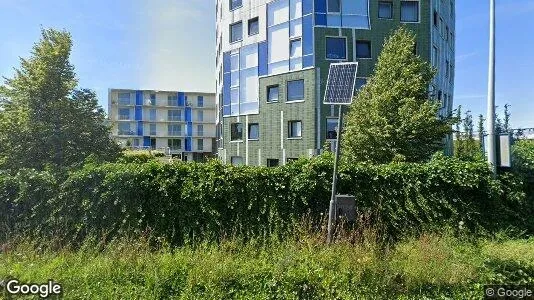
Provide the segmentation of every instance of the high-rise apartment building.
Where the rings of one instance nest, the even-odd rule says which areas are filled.
[[[215,95],[208,93],[190,93],[171,91],[134,90],[122,89],[110,89],[108,96],[108,112],[112,127],[112,135],[116,141],[125,147],[131,147],[135,149],[158,149],[174,156],[180,157],[183,161],[200,161],[207,157],[212,156],[216,149],[215,144],[215,118],[216,114]]]
[[[359,65],[357,89],[364,85],[372,73],[386,37],[402,24],[416,34],[416,53],[436,67],[438,73],[429,89],[431,96],[441,103],[440,114],[449,114],[452,110],[454,82],[455,0],[392,0],[388,1],[368,0],[216,0],[216,57],[217,141],[219,158],[227,163],[271,166],[283,164],[298,157],[317,155],[326,141],[336,138],[337,110],[331,106],[322,104],[329,65],[334,62],[357,61]]]

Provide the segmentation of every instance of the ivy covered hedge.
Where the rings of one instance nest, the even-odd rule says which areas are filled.
[[[142,163],[86,164],[82,169],[71,172],[65,180],[56,179],[50,173],[23,170],[12,176],[4,174],[0,176],[0,232],[7,232],[0,239],[22,234],[59,237],[71,241],[80,241],[89,235],[109,238],[145,233],[164,238],[174,244],[182,244],[195,239],[214,239],[230,235],[262,237],[286,232],[291,225],[305,217],[318,221],[327,212],[330,195],[332,156],[326,155],[310,160],[302,160],[277,168],[227,166],[214,161],[207,163],[184,163],[164,164],[153,161]],[[495,180],[484,163],[464,162],[451,158],[437,156],[425,164],[398,163],[386,165],[341,165],[339,192],[356,195],[358,213],[383,229],[388,238],[445,226],[472,231],[494,231],[511,226],[534,233],[534,225],[529,219],[532,206],[527,200],[523,184],[518,177],[506,174]]]

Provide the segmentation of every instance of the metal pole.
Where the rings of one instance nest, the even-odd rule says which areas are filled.
[[[333,223],[336,218],[336,205],[337,207],[336,198],[337,171],[338,166],[338,162],[340,150],[340,144],[342,128],[342,105],[339,105],[338,126],[338,130],[336,140],[336,145],[334,165],[332,185],[332,191],[329,210],[328,229],[328,233],[327,242],[329,245],[332,241],[333,229]]]
[[[487,106],[487,116],[488,138],[488,162],[493,173],[496,174],[497,167],[496,165],[495,120],[495,0],[490,0],[490,36],[489,59],[488,93]]]

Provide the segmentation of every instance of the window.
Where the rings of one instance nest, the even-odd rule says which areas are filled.
[[[199,151],[203,151],[204,149],[203,139],[198,139],[197,142],[197,148]]]
[[[199,122],[203,122],[204,120],[204,112],[200,110],[197,113],[197,118]]]
[[[134,147],[139,147],[140,145],[140,140],[137,138],[133,140],[134,142],[133,143]]]
[[[118,126],[118,134],[121,135],[132,135],[132,132],[130,127],[130,123],[119,123]]]
[[[367,85],[367,78],[356,78],[355,89],[357,91],[359,91],[366,83]]]
[[[232,123],[231,126],[231,140],[234,141],[238,141],[243,139],[243,127],[242,123]]]
[[[156,119],[156,109],[150,109],[149,112],[149,120],[151,121],[155,121]]]
[[[274,85],[272,86],[268,86],[267,89],[267,102],[278,102],[279,96],[279,85]]]
[[[356,57],[359,58],[371,58],[371,42],[369,41],[356,41]]]
[[[328,13],[340,13],[341,11],[341,9],[340,0],[328,0],[327,5],[328,3]]]
[[[130,93],[118,93],[118,98],[120,106],[121,105],[130,105]]]
[[[255,35],[259,33],[259,20],[256,16],[256,18],[250,19],[248,22],[248,35],[251,36]]]
[[[197,106],[200,107],[204,107],[204,100],[203,96],[198,96],[197,101]]]
[[[304,98],[304,80],[296,80],[292,81],[288,81],[287,84],[287,101],[292,101],[303,100]]]
[[[178,99],[177,95],[169,95],[167,98],[167,105],[170,106],[178,106]]]
[[[449,31],[449,27],[447,24],[446,29],[445,38],[447,42],[449,39],[449,35],[450,29]]]
[[[229,0],[230,2],[230,10],[234,10],[238,8],[242,7],[242,0]]]
[[[438,27],[439,23],[439,16],[437,11],[435,9],[434,11],[433,18],[433,22],[434,26]]]
[[[230,25],[230,42],[232,43],[243,40],[242,39],[242,22],[238,22]]]
[[[439,57],[439,51],[437,47],[435,46],[433,46],[432,51],[432,66],[437,68],[438,67]]]
[[[259,124],[257,123],[251,123],[250,125],[249,123],[248,134],[248,138],[252,140],[258,140],[259,138]]]
[[[327,126],[327,131],[326,138],[329,139],[336,139],[337,137],[338,123],[338,119],[333,118],[329,118],[325,121],[327,121],[326,128]]]
[[[267,159],[267,167],[275,167],[279,166],[279,160],[277,159]]]
[[[203,125],[197,125],[197,135],[199,136],[203,136],[204,134],[204,129]]]
[[[150,134],[152,136],[158,135],[157,134],[157,128],[156,124],[149,124]]]
[[[168,146],[170,149],[171,150],[180,150],[182,148],[181,145],[182,140],[180,139],[169,139],[168,142]]]
[[[302,122],[300,121],[289,121],[288,126],[288,137],[291,138],[298,138],[302,137]]]
[[[130,118],[130,109],[126,108],[120,108],[119,111],[119,120],[129,120]]]
[[[401,22],[419,22],[419,1],[401,1]]]
[[[450,61],[446,60],[446,64],[445,77],[448,78],[449,76],[450,69],[449,62]]]
[[[232,156],[231,159],[231,164],[235,166],[239,166],[244,165],[244,162],[243,157],[239,156]]]
[[[168,110],[168,121],[181,121],[181,111],[179,110]]]
[[[393,3],[388,1],[379,1],[379,7],[378,14],[378,18],[385,19],[392,19],[393,17]]]
[[[331,37],[327,37],[326,40],[326,59],[346,59],[347,57],[346,44],[346,38]]]
[[[180,136],[181,134],[181,125],[171,124],[173,125],[168,125],[168,136]]]
[[[290,58],[301,57],[302,55],[302,43],[300,38],[296,39],[294,39],[290,40]]]

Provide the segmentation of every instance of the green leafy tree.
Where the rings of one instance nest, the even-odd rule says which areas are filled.
[[[388,38],[378,59],[374,73],[355,99],[346,118],[345,133],[342,143],[343,155],[350,161],[364,161],[376,163],[388,163],[394,160],[417,161],[423,161],[428,159],[437,151],[444,149],[444,137],[452,133],[453,117],[438,117],[439,103],[430,99],[428,90],[435,73],[431,66],[413,52],[415,44],[415,35],[407,29],[402,26]]]
[[[105,113],[98,104],[95,94],[88,90],[76,90],[77,82],[73,66],[69,61],[72,45],[71,35],[67,32],[50,29],[43,29],[40,41],[34,45],[30,58],[26,59],[21,58],[21,67],[15,70],[14,78],[5,79],[5,84],[0,87],[0,165],[6,169],[17,169],[23,167],[41,169],[47,166],[54,168],[63,168],[81,163],[89,155],[108,159],[116,157],[119,152],[118,146],[110,139],[109,129],[105,124]]]
[[[485,132],[484,129],[484,125],[485,119],[482,114],[480,114],[478,120],[478,127],[477,125],[478,131],[478,135],[479,141],[482,145],[483,139],[484,141],[484,136]]]

